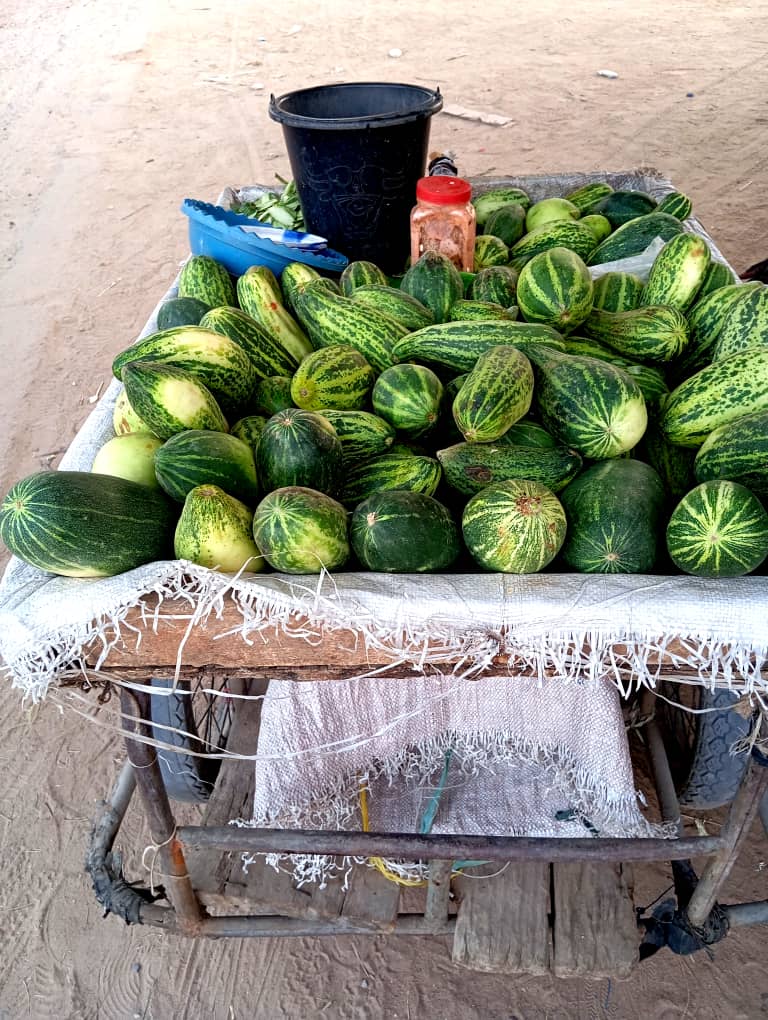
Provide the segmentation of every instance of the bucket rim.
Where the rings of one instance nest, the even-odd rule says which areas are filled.
[[[434,90],[424,86],[401,82],[345,82],[323,85],[310,86],[284,93],[277,97],[271,94],[269,105],[269,117],[285,127],[324,130],[361,130],[369,127],[390,126],[413,122],[431,117],[442,109],[444,101],[438,85]],[[407,112],[395,111],[363,116],[332,118],[320,118],[293,113],[280,109],[285,100],[304,94],[324,90],[341,90],[361,88],[398,88],[411,90],[423,93],[424,101]]]

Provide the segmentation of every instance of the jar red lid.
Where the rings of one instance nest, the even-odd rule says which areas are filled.
[[[417,180],[416,193],[417,200],[437,204],[465,204],[470,201],[472,192],[471,185],[467,180],[450,176],[429,176]]]

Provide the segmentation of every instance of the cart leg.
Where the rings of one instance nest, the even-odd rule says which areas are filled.
[[[715,904],[719,891],[729,874],[741,845],[750,832],[752,823],[759,809],[762,797],[768,787],[768,768],[756,766],[751,760],[736,797],[731,805],[722,834],[725,844],[706,864],[686,909],[687,918],[695,929],[704,927]]]
[[[190,936],[198,934],[204,914],[189,877],[181,844],[176,836],[176,824],[162,778],[155,748],[151,745],[127,736],[125,740],[128,758],[135,771],[137,785],[154,843],[157,847],[162,872],[170,901],[175,911],[180,932]],[[121,707],[126,731],[149,737],[150,694],[121,688]]]

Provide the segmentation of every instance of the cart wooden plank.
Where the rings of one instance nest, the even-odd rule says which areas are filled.
[[[461,876],[453,882],[460,900],[452,951],[453,962],[478,971],[538,975],[550,973],[551,939],[548,918],[550,899],[550,866],[547,862],[515,861],[508,863],[499,875],[497,866],[487,866],[485,870],[490,877],[473,877],[482,869],[473,869],[470,877]]]
[[[639,937],[632,895],[633,884],[631,866],[623,864],[580,863],[553,864],[554,912],[554,945],[553,972],[557,977],[618,978],[629,976],[639,959]]]

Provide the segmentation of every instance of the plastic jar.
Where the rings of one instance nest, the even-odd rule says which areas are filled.
[[[416,187],[417,204],[411,212],[411,259],[414,264],[426,251],[436,251],[450,259],[458,269],[469,272],[473,271],[476,220],[474,207],[471,203],[471,186],[469,182],[458,177],[430,176],[418,180]]]

